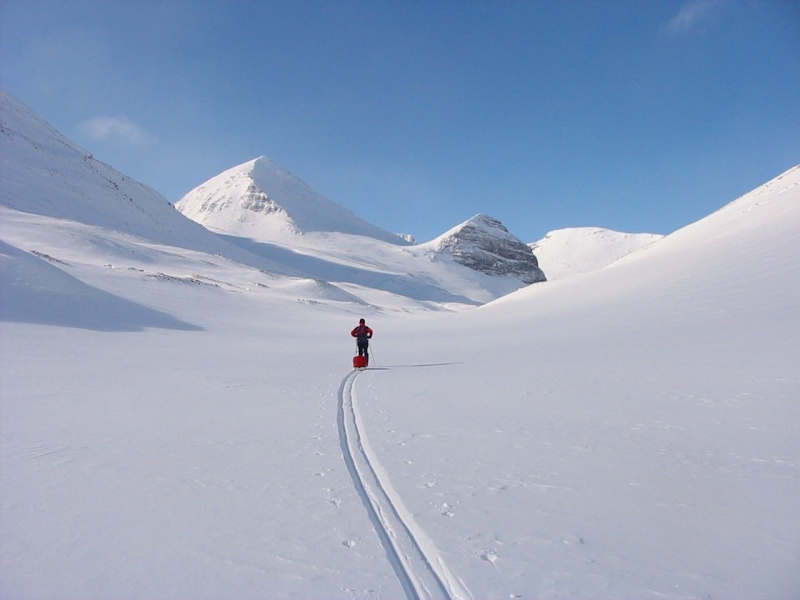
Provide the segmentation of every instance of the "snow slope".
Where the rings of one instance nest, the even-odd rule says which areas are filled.
[[[590,598],[793,598],[799,592],[800,522],[794,500],[800,491],[800,441],[794,427],[800,412],[798,358],[800,287],[800,168],[795,168],[722,210],[603,270],[521,290],[475,311],[439,320],[429,343],[422,349],[401,343],[431,328],[429,323],[404,324],[389,371],[370,373],[371,395],[362,410],[380,412],[373,425],[383,434],[378,455],[400,496],[419,500],[409,508],[477,597]]]
[[[372,288],[373,305],[331,281],[284,277],[228,258],[103,227],[3,208],[0,212],[0,363],[3,369],[0,415],[0,598],[199,598],[796,598],[799,590],[800,522],[796,508],[800,485],[798,340],[800,168],[795,168],[717,212],[601,270],[528,287],[480,308],[452,313],[399,307],[397,296]],[[352,372],[349,332],[363,314],[375,331],[370,370]]]
[[[175,205],[179,211],[251,253],[294,267],[309,278],[328,281],[357,294],[368,303],[386,304],[386,299],[375,299],[387,292],[419,302],[427,309],[447,307],[456,309],[487,302],[543,278],[529,249],[495,221],[493,226],[476,228],[471,219],[430,243],[413,246],[405,239],[365,222],[346,209],[319,195],[299,179],[262,156],[221,173],[191,191]],[[468,231],[473,233],[466,244],[445,246],[444,242]],[[480,263],[463,259],[480,256]],[[366,293],[358,292],[354,287],[365,289]]]
[[[397,245],[406,245],[405,239],[363,221],[350,211],[319,195],[303,182],[265,157],[262,156],[225,171],[192,190],[176,203],[176,208],[186,216],[212,230],[263,241],[273,241],[304,233],[321,232],[336,232],[370,237]]]
[[[657,234],[641,233],[637,234],[623,233],[601,228],[587,227],[562,229],[548,232],[544,238],[529,245],[538,258],[540,266],[550,281],[600,269],[625,256],[664,237]]]
[[[420,248],[409,250],[403,240],[358,219],[350,212],[315,194],[304,183],[262,158],[200,187],[215,198],[225,197],[224,207],[215,203],[211,214],[236,230],[245,213],[252,213],[252,221],[245,224],[265,233],[257,227],[301,223],[305,228],[270,242],[214,233],[180,214],[162,196],[96,160],[64,138],[21,103],[4,92],[0,99],[0,138],[0,207],[4,221],[16,224],[7,230],[7,241],[28,250],[26,242],[37,239],[37,251],[46,254],[53,248],[62,260],[69,260],[74,237],[82,238],[84,246],[74,258],[82,262],[88,255],[96,266],[123,264],[149,274],[153,251],[168,252],[175,246],[193,251],[195,259],[170,276],[186,278],[217,277],[214,273],[204,273],[206,266],[232,260],[253,270],[290,278],[282,288],[286,291],[296,290],[301,300],[326,302],[346,298],[373,312],[380,310],[458,310],[497,298],[524,285],[516,276],[489,277]],[[241,208],[254,203],[253,192],[246,191],[258,181],[281,199],[280,206],[265,196],[259,201],[275,210],[255,212]],[[23,226],[28,233],[14,235]],[[289,206],[293,221],[282,206]],[[255,281],[262,281],[263,274],[255,274]]]
[[[0,90],[0,172],[3,176],[0,191],[0,205],[23,212],[84,223],[167,243],[196,249],[203,245],[211,249],[219,245],[205,230],[178,214],[165,198],[153,190],[117,172],[73,144],[7,92]]]

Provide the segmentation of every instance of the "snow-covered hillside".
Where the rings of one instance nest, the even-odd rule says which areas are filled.
[[[588,227],[562,229],[548,232],[544,238],[529,245],[538,259],[540,266],[550,281],[600,269],[629,254],[662,238],[662,235],[643,233],[635,234],[623,233],[601,228]]]
[[[291,278],[281,289],[298,291],[298,300],[324,303],[346,299],[370,311],[461,309],[491,300],[525,285],[523,280],[512,275],[485,275],[428,249],[410,247],[403,239],[373,226],[310,190],[307,186],[263,157],[227,172],[206,183],[180,203],[189,214],[197,207],[200,220],[209,225],[218,224],[215,234],[177,212],[161,195],[121,174],[76,147],[10,95],[2,93],[2,131],[0,135],[0,209],[6,222],[18,224],[6,230],[6,242],[69,262],[91,256],[96,267],[128,268],[153,277],[151,253],[171,253],[174,246],[195,251],[192,259],[167,276],[197,280],[218,278],[217,265],[228,260],[250,267],[249,285],[277,285],[276,279]],[[22,298],[27,294],[21,281],[13,290]],[[73,253],[75,237],[83,240],[77,255]],[[257,239],[239,236],[247,231]]]
[[[430,243],[413,245],[407,240],[363,221],[344,208],[321,196],[300,180],[265,157],[260,157],[215,176],[189,193],[175,205],[181,212],[250,252],[294,267],[308,277],[339,285],[371,304],[385,305],[387,299],[374,298],[386,292],[426,303],[425,308],[469,306],[489,301],[524,286],[544,279],[529,248],[510,234],[501,223],[484,215],[466,221]]]
[[[262,241],[274,241],[300,234],[316,232],[336,232],[370,237],[398,245],[407,244],[405,240],[360,219],[350,211],[316,193],[307,184],[262,156],[225,171],[192,190],[176,203],[176,208],[186,216],[212,230]]]
[[[0,205],[23,212],[88,224],[165,243],[196,249],[202,246],[212,252],[220,244],[202,228],[179,215],[163,196],[151,189],[121,174],[73,144],[7,92],[0,90],[0,172],[3,176],[0,191]]]
[[[4,207],[0,211],[0,362],[4,372],[0,414],[0,597],[13,599],[114,598],[664,598],[785,599],[798,597],[800,462],[798,348],[800,332],[800,168],[795,168],[710,216],[598,270],[529,286],[474,310],[430,311],[482,286],[439,252],[363,239],[363,247],[300,247],[220,237],[247,256],[319,274],[319,278],[291,277],[222,255],[164,241],[169,235],[82,221],[19,209],[20,189],[0,171]],[[353,372],[351,330],[362,315],[374,330],[370,370]],[[424,301],[386,291],[385,282],[420,292],[417,279],[451,295]],[[390,247],[432,270],[390,274]],[[84,194],[58,193],[72,215],[89,213]],[[86,189],[83,175],[59,175],[57,190]],[[353,257],[369,247],[380,253],[356,270]],[[119,206],[103,218],[118,224],[126,209]]]

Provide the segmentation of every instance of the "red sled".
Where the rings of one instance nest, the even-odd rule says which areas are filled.
[[[353,368],[366,368],[368,364],[367,357],[363,356],[353,356]]]

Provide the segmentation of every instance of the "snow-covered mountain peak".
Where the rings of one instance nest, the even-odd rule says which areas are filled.
[[[176,208],[186,216],[215,231],[262,240],[284,239],[297,235],[318,232],[331,232],[365,236],[400,245],[406,243],[400,237],[362,220],[350,211],[320,195],[304,182],[266,157],[261,156],[229,169],[214,177],[192,190],[176,203]]]
[[[452,255],[456,262],[480,272],[495,276],[509,275],[517,278],[527,284],[544,281],[546,277],[539,267],[537,259],[530,248],[512,234],[507,229],[499,220],[484,214],[478,214],[424,245],[441,252]]]
[[[577,227],[550,231],[540,240],[529,245],[539,260],[540,266],[550,281],[600,269],[629,254],[662,238],[661,234],[641,233],[624,233],[598,227]]]
[[[439,245],[444,241],[457,235],[463,231],[471,231],[480,232],[486,235],[516,240],[517,238],[511,234],[505,226],[497,219],[483,213],[479,213],[456,226],[452,228],[437,238]]]
[[[449,310],[484,303],[519,288],[524,283],[511,277],[488,277],[447,259],[439,260],[410,241],[371,225],[315,193],[309,186],[265,157],[250,160],[206,183],[183,201],[183,212],[195,211],[193,221],[174,208],[162,195],[101,163],[69,141],[16,99],[4,93],[0,98],[0,216],[4,240],[9,246],[38,252],[37,256],[50,256],[62,266],[75,259],[74,240],[81,240],[80,262],[88,256],[98,264],[131,269],[159,278],[163,273],[150,273],[153,243],[183,257],[189,249],[193,258],[168,276],[200,282],[216,278],[206,270],[221,257],[239,264],[247,273],[256,268],[255,278],[287,277],[327,283],[331,288],[281,286],[281,293],[296,294],[310,301],[409,310]],[[14,276],[12,280],[29,284],[17,296],[21,308],[39,275],[28,278]],[[38,232],[34,242],[28,233],[30,226]],[[57,287],[77,290],[60,280]],[[26,261],[21,268],[28,269],[36,261]],[[194,265],[188,274],[182,271],[190,263]]]

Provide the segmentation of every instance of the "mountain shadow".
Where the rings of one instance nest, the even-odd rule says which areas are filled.
[[[141,331],[147,328],[156,328],[189,331],[203,331],[201,327],[187,323],[168,314],[125,299],[89,285],[43,259],[0,241],[0,321],[49,325],[110,332],[130,332]]]
[[[344,282],[385,291],[419,301],[428,301],[442,303],[457,303],[475,306],[481,304],[462,295],[452,293],[423,278],[410,273],[403,274],[382,272],[359,268],[300,253],[278,244],[219,233],[222,238],[246,250],[251,254],[262,257],[293,270],[305,277],[332,282]]]

